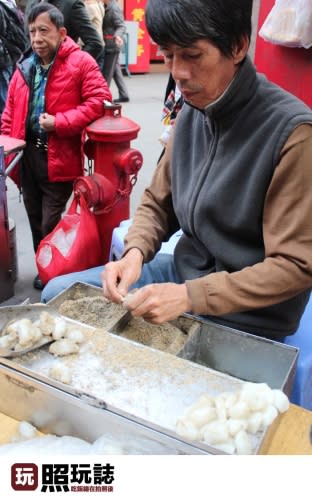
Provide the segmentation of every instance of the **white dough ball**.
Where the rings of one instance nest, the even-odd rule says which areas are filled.
[[[65,320],[61,318],[56,318],[55,323],[53,329],[52,336],[54,340],[58,340],[65,337],[66,336],[67,328],[67,324]]]
[[[246,402],[244,401],[239,400],[238,402],[234,404],[230,409],[229,407],[228,413],[229,417],[233,418],[234,419],[244,419],[248,418],[249,414],[249,408]]]
[[[42,338],[43,336],[41,331],[39,327],[33,324],[32,327],[32,338],[33,344],[35,344],[39,342]]]
[[[201,429],[201,433],[203,437],[204,441],[212,445],[220,443],[224,443],[228,441],[229,437],[229,433],[227,423],[226,421],[219,421],[217,420],[209,423]]]
[[[71,354],[73,354],[79,352],[79,346],[75,343],[72,341],[68,339],[61,339],[52,343],[49,348],[49,352],[58,356],[65,356]]]
[[[226,420],[228,411],[225,405],[225,401],[222,396],[217,396],[215,399],[215,404],[217,416],[218,420]]]
[[[227,442],[223,443],[218,443],[217,446],[218,449],[228,454],[234,454],[236,449],[236,446],[233,440],[228,440]]]
[[[230,436],[234,436],[241,430],[246,430],[247,424],[246,420],[242,419],[233,419],[231,418],[227,420],[227,423]]]
[[[56,380],[57,380],[65,384],[71,384],[72,380],[72,375],[71,370],[67,366],[62,363],[58,362],[60,363],[56,363],[52,366],[51,367],[49,371],[49,376]]]
[[[119,443],[115,442],[107,437],[108,436],[102,435],[104,436],[100,436],[97,440],[93,442],[92,447],[92,451],[94,454],[117,455],[121,455],[126,454],[125,450],[124,449]]]
[[[17,326],[18,340],[20,345],[24,347],[27,347],[32,345],[33,335],[33,326],[31,321],[27,318],[23,318],[18,322]]]
[[[21,421],[19,424],[18,429],[19,434],[22,439],[32,439],[37,436],[37,429],[31,424],[25,421]]]
[[[267,383],[259,383],[249,382],[245,382],[243,385],[241,390],[242,392],[249,391],[253,392],[258,391],[263,391],[270,392],[271,390]]]
[[[82,331],[78,329],[67,330],[66,336],[67,338],[77,343],[81,343],[84,342],[85,337]]]
[[[3,349],[10,349],[12,345],[10,341],[9,335],[5,335],[1,337],[0,338],[0,348]]]
[[[39,324],[40,329],[43,335],[52,335],[54,329],[55,321],[54,317],[50,315],[47,311],[42,311],[40,315]]]
[[[262,420],[263,424],[265,427],[271,425],[271,424],[274,420],[277,417],[278,413],[277,409],[272,405],[271,405],[264,410],[262,414]]]
[[[224,405],[227,410],[229,409],[237,403],[239,398],[239,394],[238,392],[234,392],[230,393],[230,392],[228,393],[224,393],[223,396],[224,401]]]
[[[185,412],[185,416],[187,417],[195,410],[199,408],[215,407],[214,406],[214,399],[208,395],[206,394],[202,394],[198,399],[198,400],[193,403]]]
[[[278,389],[274,389],[272,390],[273,396],[273,401],[272,403],[278,411],[282,413],[288,410],[289,406],[289,401],[288,397],[284,394],[284,392]]]
[[[263,429],[263,416],[261,412],[253,412],[249,417],[247,422],[247,426],[246,430],[250,433],[252,434],[256,434],[258,432]]]
[[[201,407],[203,408],[197,408],[193,410],[189,415],[188,413],[188,419],[196,428],[200,428],[211,421],[215,419],[216,419],[217,415],[216,409],[211,407],[205,407],[207,408]]]
[[[237,433],[234,439],[234,440],[236,448],[236,453],[239,455],[248,455],[252,453],[252,448],[250,440],[246,431],[242,430]]]
[[[176,427],[177,433],[184,437],[185,438],[191,440],[197,440],[199,437],[199,433],[198,429],[194,427],[192,423],[185,419],[182,418],[177,421]]]

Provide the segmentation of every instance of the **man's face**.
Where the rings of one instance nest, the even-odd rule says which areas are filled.
[[[64,39],[66,35],[66,29],[63,27],[59,29],[52,23],[47,12],[46,12],[39,15],[34,22],[29,24],[30,39],[32,48],[43,62],[43,64],[47,64],[52,61],[59,45]]]
[[[246,53],[248,46],[246,44],[246,50],[240,50],[230,58],[225,57],[220,50],[207,40],[199,40],[187,48],[176,45],[171,45],[167,47],[161,47],[164,57],[165,62],[177,84],[185,100],[197,108],[202,109],[220,97],[233,78],[238,68],[238,64],[242,60]]]

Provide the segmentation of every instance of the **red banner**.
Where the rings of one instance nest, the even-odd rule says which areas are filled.
[[[125,0],[124,5],[124,11],[125,19],[130,21],[134,21],[138,23],[137,57],[137,64],[129,64],[129,69],[131,73],[145,73],[149,71],[150,57],[150,38],[146,28],[145,21],[145,7],[148,0]]]

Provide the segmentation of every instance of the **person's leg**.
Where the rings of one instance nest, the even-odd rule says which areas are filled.
[[[166,282],[180,283],[176,273],[173,256],[172,254],[157,253],[153,260],[143,266],[141,275],[138,281],[131,286],[130,289],[139,288],[149,284],[158,283],[168,283]]]
[[[119,101],[120,99],[122,103],[123,102],[129,101],[129,96],[125,81],[120,64],[117,62],[113,76],[114,81],[118,89],[119,96]],[[118,101],[118,100],[115,100],[115,102]]]
[[[139,288],[151,283],[172,282],[179,283],[175,271],[173,256],[169,254],[164,254],[158,253],[152,261],[144,265],[141,274],[140,279],[130,287],[130,289]],[[70,286],[79,281],[90,285],[102,287],[101,272],[104,268],[104,265],[79,272],[71,273],[54,278],[48,282],[43,291],[41,297],[41,302],[47,302]]]
[[[103,71],[103,75],[106,81],[108,86],[110,86],[114,73],[117,62],[118,62],[119,52],[105,52],[104,57]]]
[[[42,201],[42,237],[44,237],[50,233],[56,226],[60,220],[63,212],[65,212],[66,204],[72,193],[73,186],[73,182],[49,182],[47,178],[43,178],[41,182],[41,190],[43,194]]]
[[[40,169],[44,161],[44,155],[46,158],[46,153],[35,148],[34,144],[28,144],[23,155],[23,165],[21,171],[21,184],[24,204],[29,221],[33,241],[34,251],[36,252],[38,246],[42,238],[42,193],[39,185],[37,173]]]
[[[103,265],[98,267],[92,268],[83,271],[67,274],[51,279],[44,288],[41,295],[41,302],[45,303],[49,301],[54,297],[65,290],[70,286],[77,282],[81,282],[90,285],[101,287],[102,285],[101,277],[101,273],[104,269]]]

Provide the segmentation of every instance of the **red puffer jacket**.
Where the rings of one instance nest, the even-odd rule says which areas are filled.
[[[96,62],[89,54],[81,50],[71,38],[67,36],[59,48],[57,54],[49,72],[45,92],[45,112],[55,116],[55,132],[48,133],[48,173],[50,182],[59,182],[72,180],[83,174],[82,133],[86,126],[96,119],[103,115],[103,100],[112,101],[112,96],[106,82],[102,75]],[[1,118],[1,133],[16,138],[25,140],[27,136],[26,130],[29,110],[30,84],[34,71],[33,56],[29,56],[20,63],[12,77],[9,87],[6,105]]]

